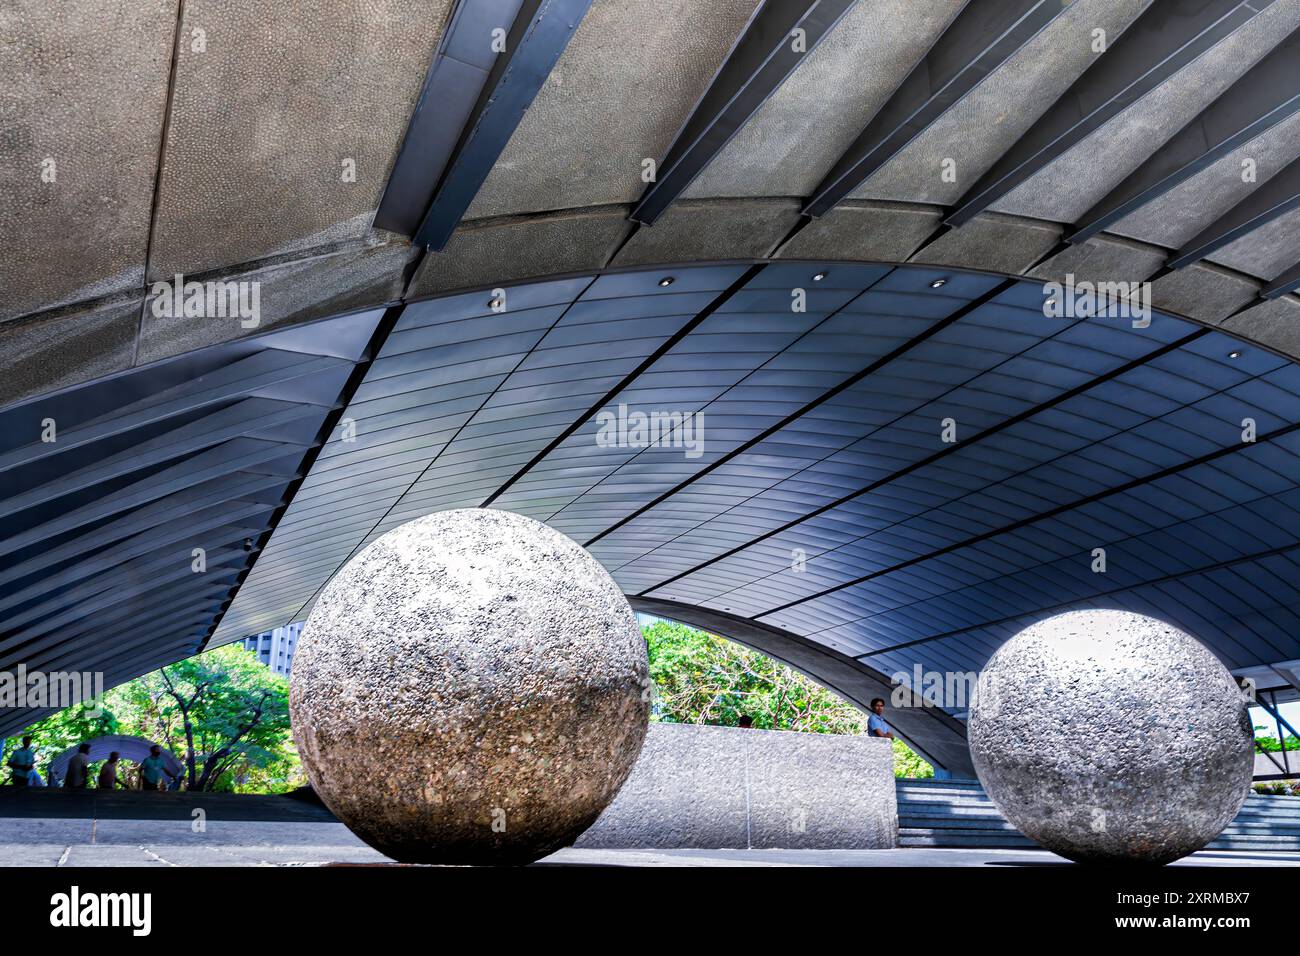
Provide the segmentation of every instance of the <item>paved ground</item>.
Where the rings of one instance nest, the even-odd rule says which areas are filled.
[[[4,787],[0,792],[0,866],[310,866],[332,864],[384,864],[392,862],[357,839],[320,805],[291,798],[216,794],[70,793],[59,791],[18,792]],[[1071,866],[1066,860],[1042,850],[899,849],[893,850],[565,850],[546,858],[541,865],[616,866]],[[1200,852],[1176,864],[1211,866],[1300,866],[1300,854]]]
[[[807,866],[894,867],[1075,866],[1070,861],[1044,850],[902,848],[892,850],[564,850],[545,859],[544,864],[645,866]],[[1177,862],[1177,866],[1300,866],[1300,853],[1232,853],[1203,851]]]

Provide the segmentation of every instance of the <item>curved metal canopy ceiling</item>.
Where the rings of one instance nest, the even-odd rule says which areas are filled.
[[[499,507],[539,518],[588,547],[641,609],[703,624],[774,653],[864,704],[898,673],[976,671],[1001,641],[1034,618],[1071,607],[1119,606],[1163,617],[1197,635],[1237,671],[1300,659],[1300,366],[1221,332],[1158,312],[1143,320],[1055,316],[1055,289],[1017,279],[906,266],[829,263],[738,263],[574,277],[439,298],[243,341],[240,356],[219,347],[5,411],[5,433],[27,437],[11,451],[3,502],[10,516],[0,564],[4,648],[30,668],[101,667],[117,682],[216,644],[304,617],[329,576],[378,535],[419,515],[450,508]],[[598,439],[600,413],[623,406],[628,412],[700,414],[702,447],[612,447]],[[958,708],[899,713],[900,730],[939,765],[966,768]],[[36,424],[48,415],[61,421],[59,442],[41,449]],[[209,554],[206,574],[191,571],[192,547]],[[14,731],[32,715],[15,713],[0,730]],[[251,572],[241,540],[257,539]],[[1096,548],[1106,550],[1105,573],[1093,570]]]
[[[351,392],[382,313],[369,312],[216,347],[0,410],[0,671],[101,673],[106,688],[198,652],[334,424],[343,395]],[[52,708],[19,705],[0,717],[0,733],[9,734]]]
[[[501,507],[543,520],[588,547],[641,607],[686,617],[701,608],[724,633],[797,636],[852,660],[875,679],[900,671],[976,671],[1001,641],[1038,616],[1068,607],[1110,605],[1156,614],[1201,637],[1234,669],[1300,658],[1300,563],[1300,367],[1278,356],[1180,318],[1050,318],[1044,301],[1061,293],[1041,284],[946,270],[836,263],[775,263],[632,272],[570,278],[407,305],[346,411],[353,440],[329,442],[218,630],[217,642],[301,618],[334,570],[383,532],[432,510]],[[675,447],[609,448],[598,442],[599,414],[623,406],[630,412],[699,413],[706,429],[699,458]],[[922,750],[952,766],[950,724],[936,718],[903,728]],[[1097,547],[1106,549],[1106,572],[1092,570]],[[1245,419],[1254,421],[1255,441],[1242,442]]]

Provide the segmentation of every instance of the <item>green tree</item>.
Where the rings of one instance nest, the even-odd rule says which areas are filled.
[[[896,738],[893,743],[895,777],[913,779],[931,778],[934,774],[934,767],[902,741]]]
[[[227,645],[163,668],[107,692],[98,714],[93,702],[82,703],[41,720],[22,733],[34,736],[43,775],[49,761],[71,745],[111,733],[143,737],[163,745],[182,761],[187,790],[234,790],[248,792],[277,792],[294,788],[304,779],[292,741],[288,712],[288,682],[261,664],[255,654],[236,645]],[[4,761],[19,743],[19,737],[5,740]]]
[[[647,641],[651,677],[656,690],[651,719],[660,722],[735,725],[741,715],[748,715],[756,728],[838,734],[865,734],[868,716],[835,694],[766,655],[677,622],[657,620],[642,627]],[[894,740],[896,776],[930,777],[934,769],[903,742]]]
[[[1255,740],[1260,750],[1267,752],[1280,752],[1284,749],[1287,751],[1300,750],[1300,739],[1288,733],[1281,743],[1276,735],[1261,734],[1257,732],[1267,729],[1260,725],[1255,725],[1256,736]]]
[[[170,665],[135,682],[134,695],[142,714],[152,718],[156,735],[170,742],[172,751],[182,754],[187,790],[231,789],[237,778],[233,771],[264,767],[282,759],[289,734],[288,682],[261,664],[252,653],[232,644]]]

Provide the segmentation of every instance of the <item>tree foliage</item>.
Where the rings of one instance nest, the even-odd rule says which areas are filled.
[[[836,734],[865,734],[867,715],[831,692],[768,656],[674,621],[657,620],[644,626],[655,693],[651,720],[673,723],[735,725],[743,714],[751,717],[754,728]],[[934,769],[901,741],[894,740],[895,772],[897,776],[932,777]]]
[[[1261,751],[1278,753],[1284,749],[1288,751],[1300,750],[1300,739],[1288,733],[1281,743],[1276,735],[1262,734],[1258,732],[1266,728],[1256,724],[1256,743]]]
[[[260,663],[254,654],[232,644],[166,667],[137,681],[137,699],[158,728],[156,732],[170,741],[181,741],[182,749],[172,749],[183,757],[187,790],[223,790],[222,781],[228,774],[232,783],[241,768],[263,767],[276,761],[289,736],[288,682]]]
[[[98,710],[93,702],[85,702],[45,718],[22,733],[32,735],[39,750],[38,770],[47,777],[48,762],[71,745],[110,733],[148,738],[171,751],[183,763],[185,787],[192,790],[233,790],[245,792],[276,792],[291,789],[304,781],[291,736],[288,712],[288,682],[260,663],[255,654],[236,645],[227,645],[169,666],[108,691]],[[17,737],[5,741],[4,761],[19,743]]]

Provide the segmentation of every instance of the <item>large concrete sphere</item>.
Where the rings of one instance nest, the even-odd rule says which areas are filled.
[[[642,747],[648,720],[648,667],[645,643],[628,602],[607,572],[573,540],[530,518],[495,510],[461,510],[430,515],[386,533],[349,562],[327,586],[307,621],[292,667],[290,705],[295,738],[310,782],[330,810],[366,842],[400,862],[525,863],[568,845],[594,822],[625,781]]]
[[[1253,733],[1243,694],[1226,668],[1201,643],[1169,624],[1144,616],[1116,610],[1090,610],[1061,614],[1028,627],[1001,647],[983,670],[967,724],[970,747],[977,776],[1000,811],[1018,830],[1051,850],[1076,861],[1167,863],[1205,846],[1234,818],[1247,796],[1253,772]]]

